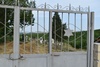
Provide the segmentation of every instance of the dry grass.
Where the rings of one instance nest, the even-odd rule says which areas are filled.
[[[47,53],[47,45],[43,45],[43,44],[40,45],[39,43],[37,46],[35,41],[32,41],[32,45],[31,46],[30,42],[25,43],[27,44],[21,43],[20,46],[20,53],[22,54],[26,53],[24,54],[36,53],[34,54],[42,53],[40,54]]]
[[[5,54],[3,53],[9,54],[7,53],[12,53],[13,49],[13,42],[7,42],[6,45],[2,44],[0,44],[0,54]],[[4,48],[5,48],[6,49],[4,49]],[[5,53],[4,51],[5,50]]]
[[[47,50],[48,46],[46,44],[44,45],[43,44],[38,44],[37,46],[35,41],[32,41],[32,45],[30,44],[30,42],[28,42],[24,44],[24,42],[21,42],[19,48],[20,49],[20,54],[33,54],[34,53],[34,54],[37,54],[40,53],[43,54],[43,53],[48,53],[48,49]],[[6,46],[4,44],[0,44],[0,54],[10,54],[10,53],[13,53],[13,42],[8,42],[6,43]],[[7,47],[4,49],[4,47]],[[5,53],[4,50],[5,50]],[[5,49],[6,49],[6,50]]]
[[[30,42],[28,42],[24,44],[24,42],[21,42],[20,45],[20,49],[19,47],[20,51],[20,54],[41,54],[48,53],[48,45],[47,44],[43,45],[45,44],[39,44],[38,42],[38,46],[36,42],[37,41],[32,41],[32,45]],[[13,42],[7,42],[5,48],[6,46],[6,50],[5,53],[4,52],[4,44],[0,44],[0,54],[4,54],[9,54],[13,53]],[[53,47],[52,51],[55,52],[60,52],[61,50],[61,45],[57,45],[56,50],[54,44]],[[63,46],[62,52],[63,50],[63,52],[68,51],[68,47],[65,43]],[[74,51],[77,49],[75,49],[71,46],[69,44],[69,51]]]

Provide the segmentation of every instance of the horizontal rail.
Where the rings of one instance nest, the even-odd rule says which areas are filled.
[[[86,11],[80,11],[68,10],[57,9],[53,9],[41,8],[36,8],[24,7],[20,7],[21,10],[28,10],[41,11],[50,11],[55,12],[59,12],[63,13],[61,12],[66,13],[73,13],[82,14],[80,13],[84,14],[88,14],[88,11],[84,12]],[[0,8],[9,8],[14,9],[16,7],[14,6],[2,5],[0,5]]]
[[[50,11],[55,12],[59,12],[63,13],[61,12],[66,13],[73,13],[82,14],[80,13],[84,14],[88,14],[88,12],[81,11],[77,11],[67,10],[55,9],[50,9],[38,8],[32,8],[24,7],[20,7],[21,10],[28,10],[41,11]]]
[[[15,6],[11,6],[5,5],[0,5],[0,8],[9,8],[14,9]]]

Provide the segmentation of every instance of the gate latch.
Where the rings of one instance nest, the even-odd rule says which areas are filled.
[[[60,56],[60,54],[56,53],[52,53],[51,56]]]

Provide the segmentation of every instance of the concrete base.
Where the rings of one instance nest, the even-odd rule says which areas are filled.
[[[86,61],[86,54],[87,56],[86,52],[62,52],[58,53],[53,53],[52,55],[48,54],[39,54],[33,55],[35,54],[30,54],[20,55],[23,56],[23,58],[18,60],[18,67],[86,67],[87,62]],[[15,60],[11,60],[9,59],[9,55],[4,55],[6,56],[5,58],[2,54],[2,56],[0,56],[0,66],[3,67],[16,67],[14,66],[13,65],[14,61],[17,61]]]

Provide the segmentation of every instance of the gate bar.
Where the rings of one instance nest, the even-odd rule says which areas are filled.
[[[6,26],[7,14],[6,16],[7,12],[7,9],[5,7],[5,30],[3,31],[5,31],[4,35],[5,33],[4,42],[4,53],[6,53]]]
[[[56,25],[57,23],[55,18],[54,23],[54,40],[55,46],[55,50],[57,50],[57,46],[56,35]],[[56,16],[55,17],[56,19]]]
[[[32,24],[34,15],[33,18],[31,14],[31,34],[30,45],[30,53],[31,53],[34,51],[32,50],[33,48],[32,49],[33,45],[31,44],[33,44],[32,33],[33,35],[32,30]],[[32,11],[31,12],[32,14]]]
[[[24,10],[24,55],[26,51],[26,45],[25,40],[26,42],[25,38],[26,40],[25,34],[26,36],[25,31],[25,15],[26,17],[25,12]]]
[[[83,46],[82,41],[83,43],[82,38],[83,38],[82,33],[82,13],[81,16],[81,52],[83,48]]]
[[[49,14],[49,54],[52,54],[52,11],[50,11]]]
[[[68,29],[70,29],[70,25],[69,27],[70,21],[70,13],[68,13]],[[69,52],[69,39],[70,37],[68,35],[68,46],[67,47]]]
[[[87,20],[88,18],[87,23],[87,67],[90,67],[90,19],[91,15],[90,10],[87,15]],[[88,9],[89,9],[89,8],[88,7]]]
[[[42,29],[44,29],[44,33],[43,35],[44,43],[43,41],[44,45],[44,54],[46,50],[45,49],[45,34],[46,36],[45,31],[45,22],[46,24],[45,19],[45,10],[43,13],[44,20],[43,18],[44,25],[43,23],[44,28]]]
[[[39,54],[39,42],[38,44],[39,40],[39,11],[37,11],[37,48],[36,48]]]
[[[61,17],[62,21],[61,28],[61,52],[63,49],[63,13],[62,11]]]
[[[74,26],[75,24],[74,29],[74,47],[76,50],[76,12],[74,15]]]

